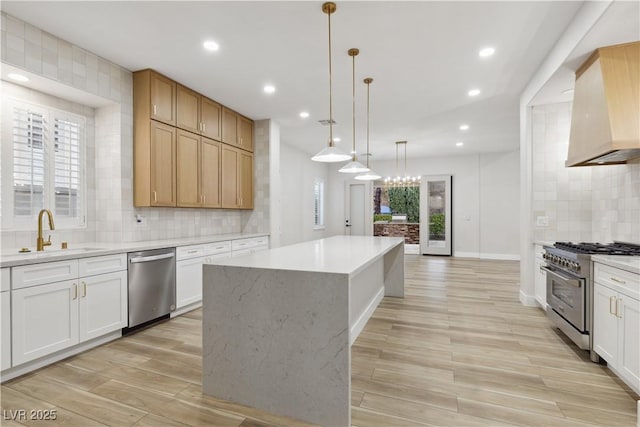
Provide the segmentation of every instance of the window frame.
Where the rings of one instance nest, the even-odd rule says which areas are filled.
[[[320,179],[316,179],[314,183],[313,192],[313,230],[321,230],[325,229],[325,185],[324,180]]]
[[[59,108],[10,97],[6,97],[2,104],[2,138],[3,142],[1,154],[2,176],[1,200],[2,204],[2,231],[33,231],[37,226],[37,211],[28,216],[16,216],[14,209],[14,146],[13,142],[14,116],[14,109],[18,108],[34,112],[43,116],[45,124],[45,129],[43,141],[45,146],[43,201],[43,208],[51,210],[53,214],[56,229],[81,229],[87,227],[87,157],[88,133],[87,128],[88,118],[82,115],[63,110]],[[57,214],[55,204],[55,119],[59,120],[68,120],[80,124],[79,148],[79,184],[78,188],[80,201],[78,207],[79,212],[76,217],[64,217]]]

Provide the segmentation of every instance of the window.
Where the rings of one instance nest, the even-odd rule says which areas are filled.
[[[324,182],[320,180],[317,180],[314,185],[314,229],[324,229]]]
[[[10,188],[4,187],[3,202],[3,226],[14,229],[34,229],[37,213],[44,208],[50,209],[54,215],[56,226],[60,228],[85,226],[84,154],[85,140],[85,118],[62,111],[11,100],[3,109],[5,113],[3,140],[7,137],[11,144],[3,145],[3,180],[10,181]],[[12,194],[9,198],[9,190]]]

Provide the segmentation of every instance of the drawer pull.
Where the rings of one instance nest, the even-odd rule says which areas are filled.
[[[610,280],[614,281],[614,282],[622,284],[626,284],[626,281],[618,279],[614,277],[610,277]]]
[[[73,286],[73,300],[76,300],[78,296],[78,293],[77,284],[74,283]]]
[[[223,249],[226,247],[224,246],[220,246],[218,247],[214,248],[216,249]]]
[[[191,254],[196,253],[199,251],[197,250],[189,250],[188,253]]]
[[[610,314],[615,315],[617,316],[617,304],[615,303],[616,299],[616,297],[614,296],[610,296],[609,301],[609,308]],[[615,308],[612,308],[612,304],[613,302],[613,307]],[[614,311],[615,309],[616,311]]]
[[[83,282],[85,281],[81,282],[83,286],[83,292],[82,297],[86,297],[87,293],[87,286],[85,282]]]

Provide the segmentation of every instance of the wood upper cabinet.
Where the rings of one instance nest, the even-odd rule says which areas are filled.
[[[222,107],[218,104],[211,100],[179,84],[177,90],[177,127],[192,132],[197,133],[212,139],[217,140],[221,140],[221,117]]]
[[[253,151],[253,122],[233,111],[223,107],[222,118],[222,142],[238,147],[251,152]]]
[[[222,208],[249,209],[253,209],[253,154],[227,145],[223,145],[222,150],[221,180],[222,192]]]
[[[176,125],[176,88],[177,86],[175,82],[151,70],[145,70],[134,74],[134,90],[139,96],[143,96],[149,118],[171,125]]]
[[[149,153],[150,163],[150,206],[176,206],[176,128],[151,121],[151,141]]]
[[[189,132],[178,130],[177,143],[177,195],[178,199],[177,206],[182,207],[207,207],[211,208],[220,207],[220,143]]]

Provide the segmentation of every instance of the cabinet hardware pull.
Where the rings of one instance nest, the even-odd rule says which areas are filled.
[[[82,297],[86,297],[87,291],[87,286],[85,282],[83,282],[85,281],[81,282],[83,286],[83,292]]]
[[[203,195],[202,198],[202,203],[204,204],[206,201],[206,195]]]
[[[626,284],[626,281],[618,279],[614,277],[610,277],[611,280],[618,283],[622,284]]]
[[[73,286],[73,300],[77,299],[78,295],[77,288],[77,284],[74,283]]]
[[[156,104],[153,104],[153,115],[157,115],[157,108]]]
[[[609,306],[610,314],[615,315],[617,316],[617,312],[614,312],[614,310],[612,307],[612,302],[616,300],[616,297],[614,296],[610,296],[609,301]],[[617,305],[614,305],[615,309],[617,310]]]
[[[618,318],[622,318],[622,299],[620,298],[617,299],[616,309],[616,313]]]
[[[240,137],[240,145],[243,145],[243,139],[244,138]]]
[[[202,126],[202,131],[205,132],[206,132],[206,125],[203,121]]]
[[[189,250],[188,253],[193,254],[191,253],[196,253],[199,251],[197,250]]]
[[[154,202],[157,202],[157,193],[158,192],[154,191],[153,190]]]

